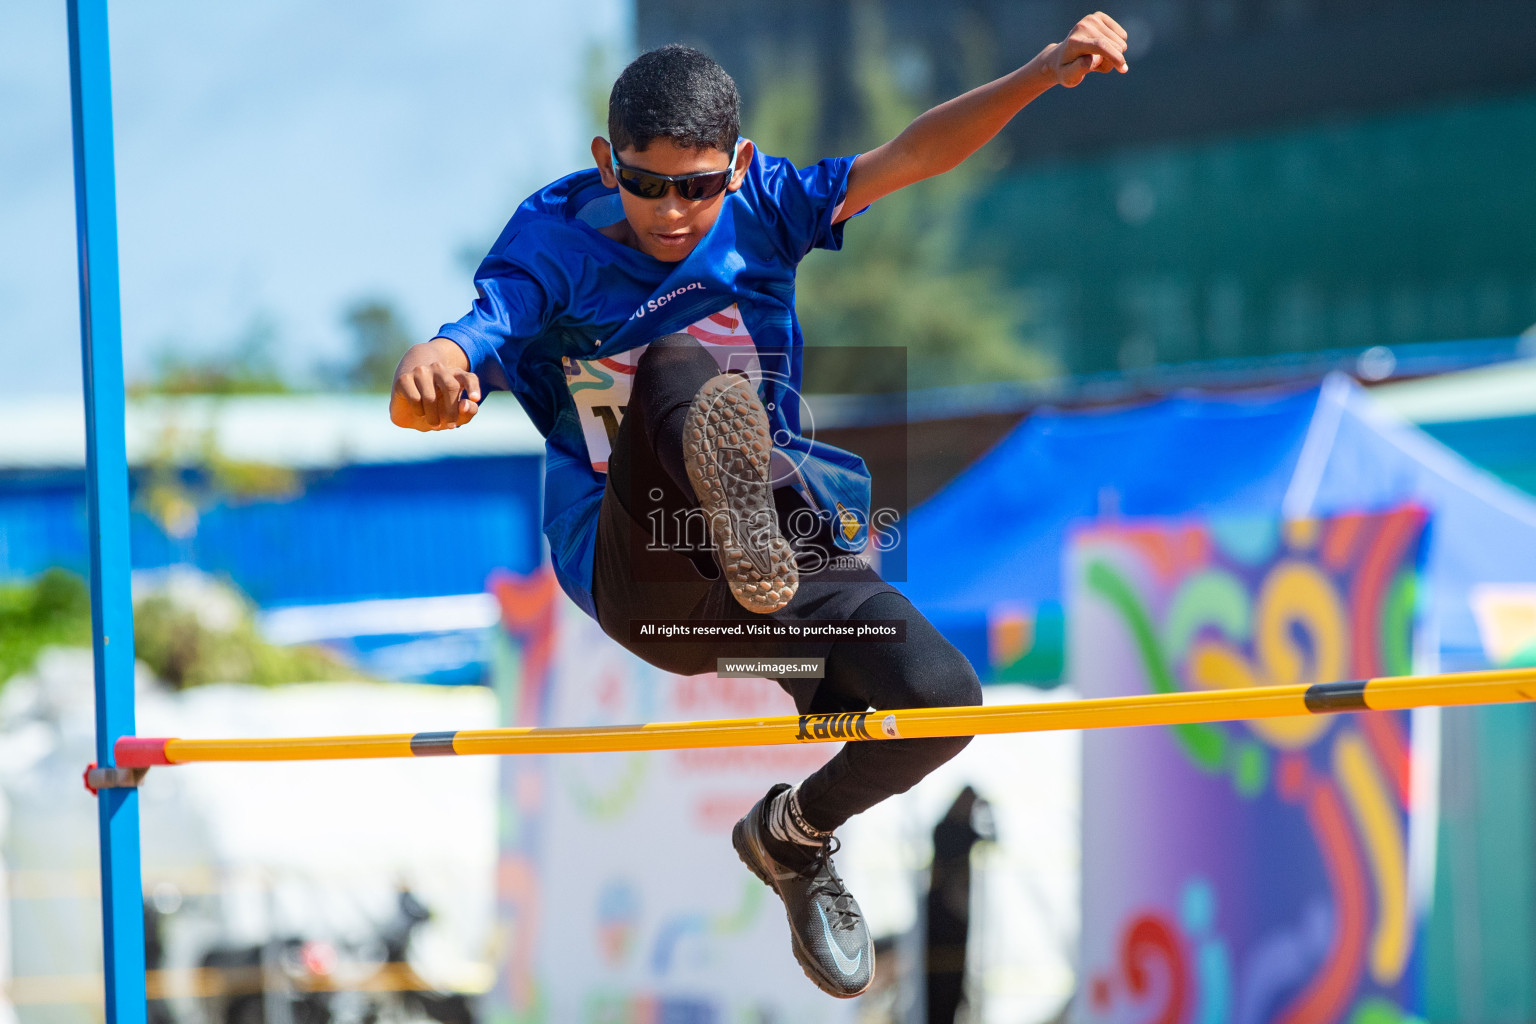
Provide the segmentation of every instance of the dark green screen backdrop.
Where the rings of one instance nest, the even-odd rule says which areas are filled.
[[[1518,334],[1536,322],[1536,90],[1519,94],[1318,123],[1255,135],[1126,149],[1088,159],[1015,167],[977,202],[969,258],[1000,264],[1029,295],[1034,317],[1029,333],[1075,373],[1130,368],[1154,363]]]

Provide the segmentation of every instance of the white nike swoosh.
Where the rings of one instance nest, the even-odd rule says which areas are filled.
[[[839,969],[845,976],[852,977],[859,971],[862,961],[863,949],[859,951],[856,957],[850,959],[843,953],[833,937],[827,917],[821,905],[817,903],[816,908],[822,920],[825,937],[835,962]]]

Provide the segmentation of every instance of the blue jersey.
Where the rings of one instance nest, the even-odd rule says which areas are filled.
[[[591,593],[597,520],[612,438],[628,404],[630,384],[643,348],[660,336],[687,331],[714,355],[723,372],[738,372],[755,381],[771,420],[774,485],[793,485],[813,508],[836,519],[835,541],[849,551],[862,551],[867,535],[871,479],[861,458],[802,435],[800,391],[802,336],[794,311],[794,272],[811,248],[840,249],[843,225],[833,223],[846,192],[852,157],[826,160],[804,169],[758,152],[739,190],[726,193],[717,222],[689,255],[679,263],[662,262],[609,238],[596,229],[623,218],[618,192],[604,187],[595,168],[564,177],[521,204],[476,273],[477,300],[468,314],[437,332],[463,348],[485,391],[511,390],[546,440],[543,527],[562,588],[590,615],[597,615]]]

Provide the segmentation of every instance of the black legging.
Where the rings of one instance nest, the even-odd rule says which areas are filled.
[[[905,619],[906,642],[834,643],[825,663],[825,677],[820,680],[781,680],[779,684],[791,693],[801,714],[928,707],[979,705],[982,701],[980,682],[972,666],[903,595],[883,592],[860,604],[850,620]],[[828,831],[893,794],[906,791],[969,744],[969,737],[846,743],[833,758],[801,783],[799,798],[802,810],[811,825]],[[818,684],[801,691],[800,683]]]
[[[980,704],[981,686],[972,665],[903,597],[866,569],[863,573],[823,573],[802,579],[801,590],[785,611],[797,619],[828,621],[906,620],[905,642],[835,642],[827,648],[824,679],[779,679],[802,714]],[[691,335],[664,336],[651,344],[640,360],[628,408],[615,439],[609,463],[609,485],[630,519],[639,524],[658,507],[665,513],[698,505],[682,464],[682,425],[689,405],[701,385],[721,371],[713,358]],[[966,746],[969,737],[851,742],[800,785],[800,806],[809,824],[828,831],[889,796],[906,791]],[[653,664],[659,663],[654,646],[632,645],[622,625],[630,615],[651,614],[678,601],[678,579],[692,577],[692,584],[682,584],[682,604],[692,606],[695,595],[726,587],[708,556],[695,553],[691,558],[698,571],[671,577],[674,582],[654,585],[627,579],[595,588],[600,620],[613,638]],[[598,580],[624,570],[600,549]],[[804,505],[788,488],[774,492],[782,519],[786,505]]]

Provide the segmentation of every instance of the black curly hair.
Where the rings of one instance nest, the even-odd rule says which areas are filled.
[[[667,138],[686,148],[716,148],[728,153],[732,152],[740,132],[740,100],[735,82],[716,61],[698,50],[679,44],[670,44],[642,54],[623,70],[610,92],[608,122],[609,138],[615,150],[631,148],[643,152],[655,138]]]

